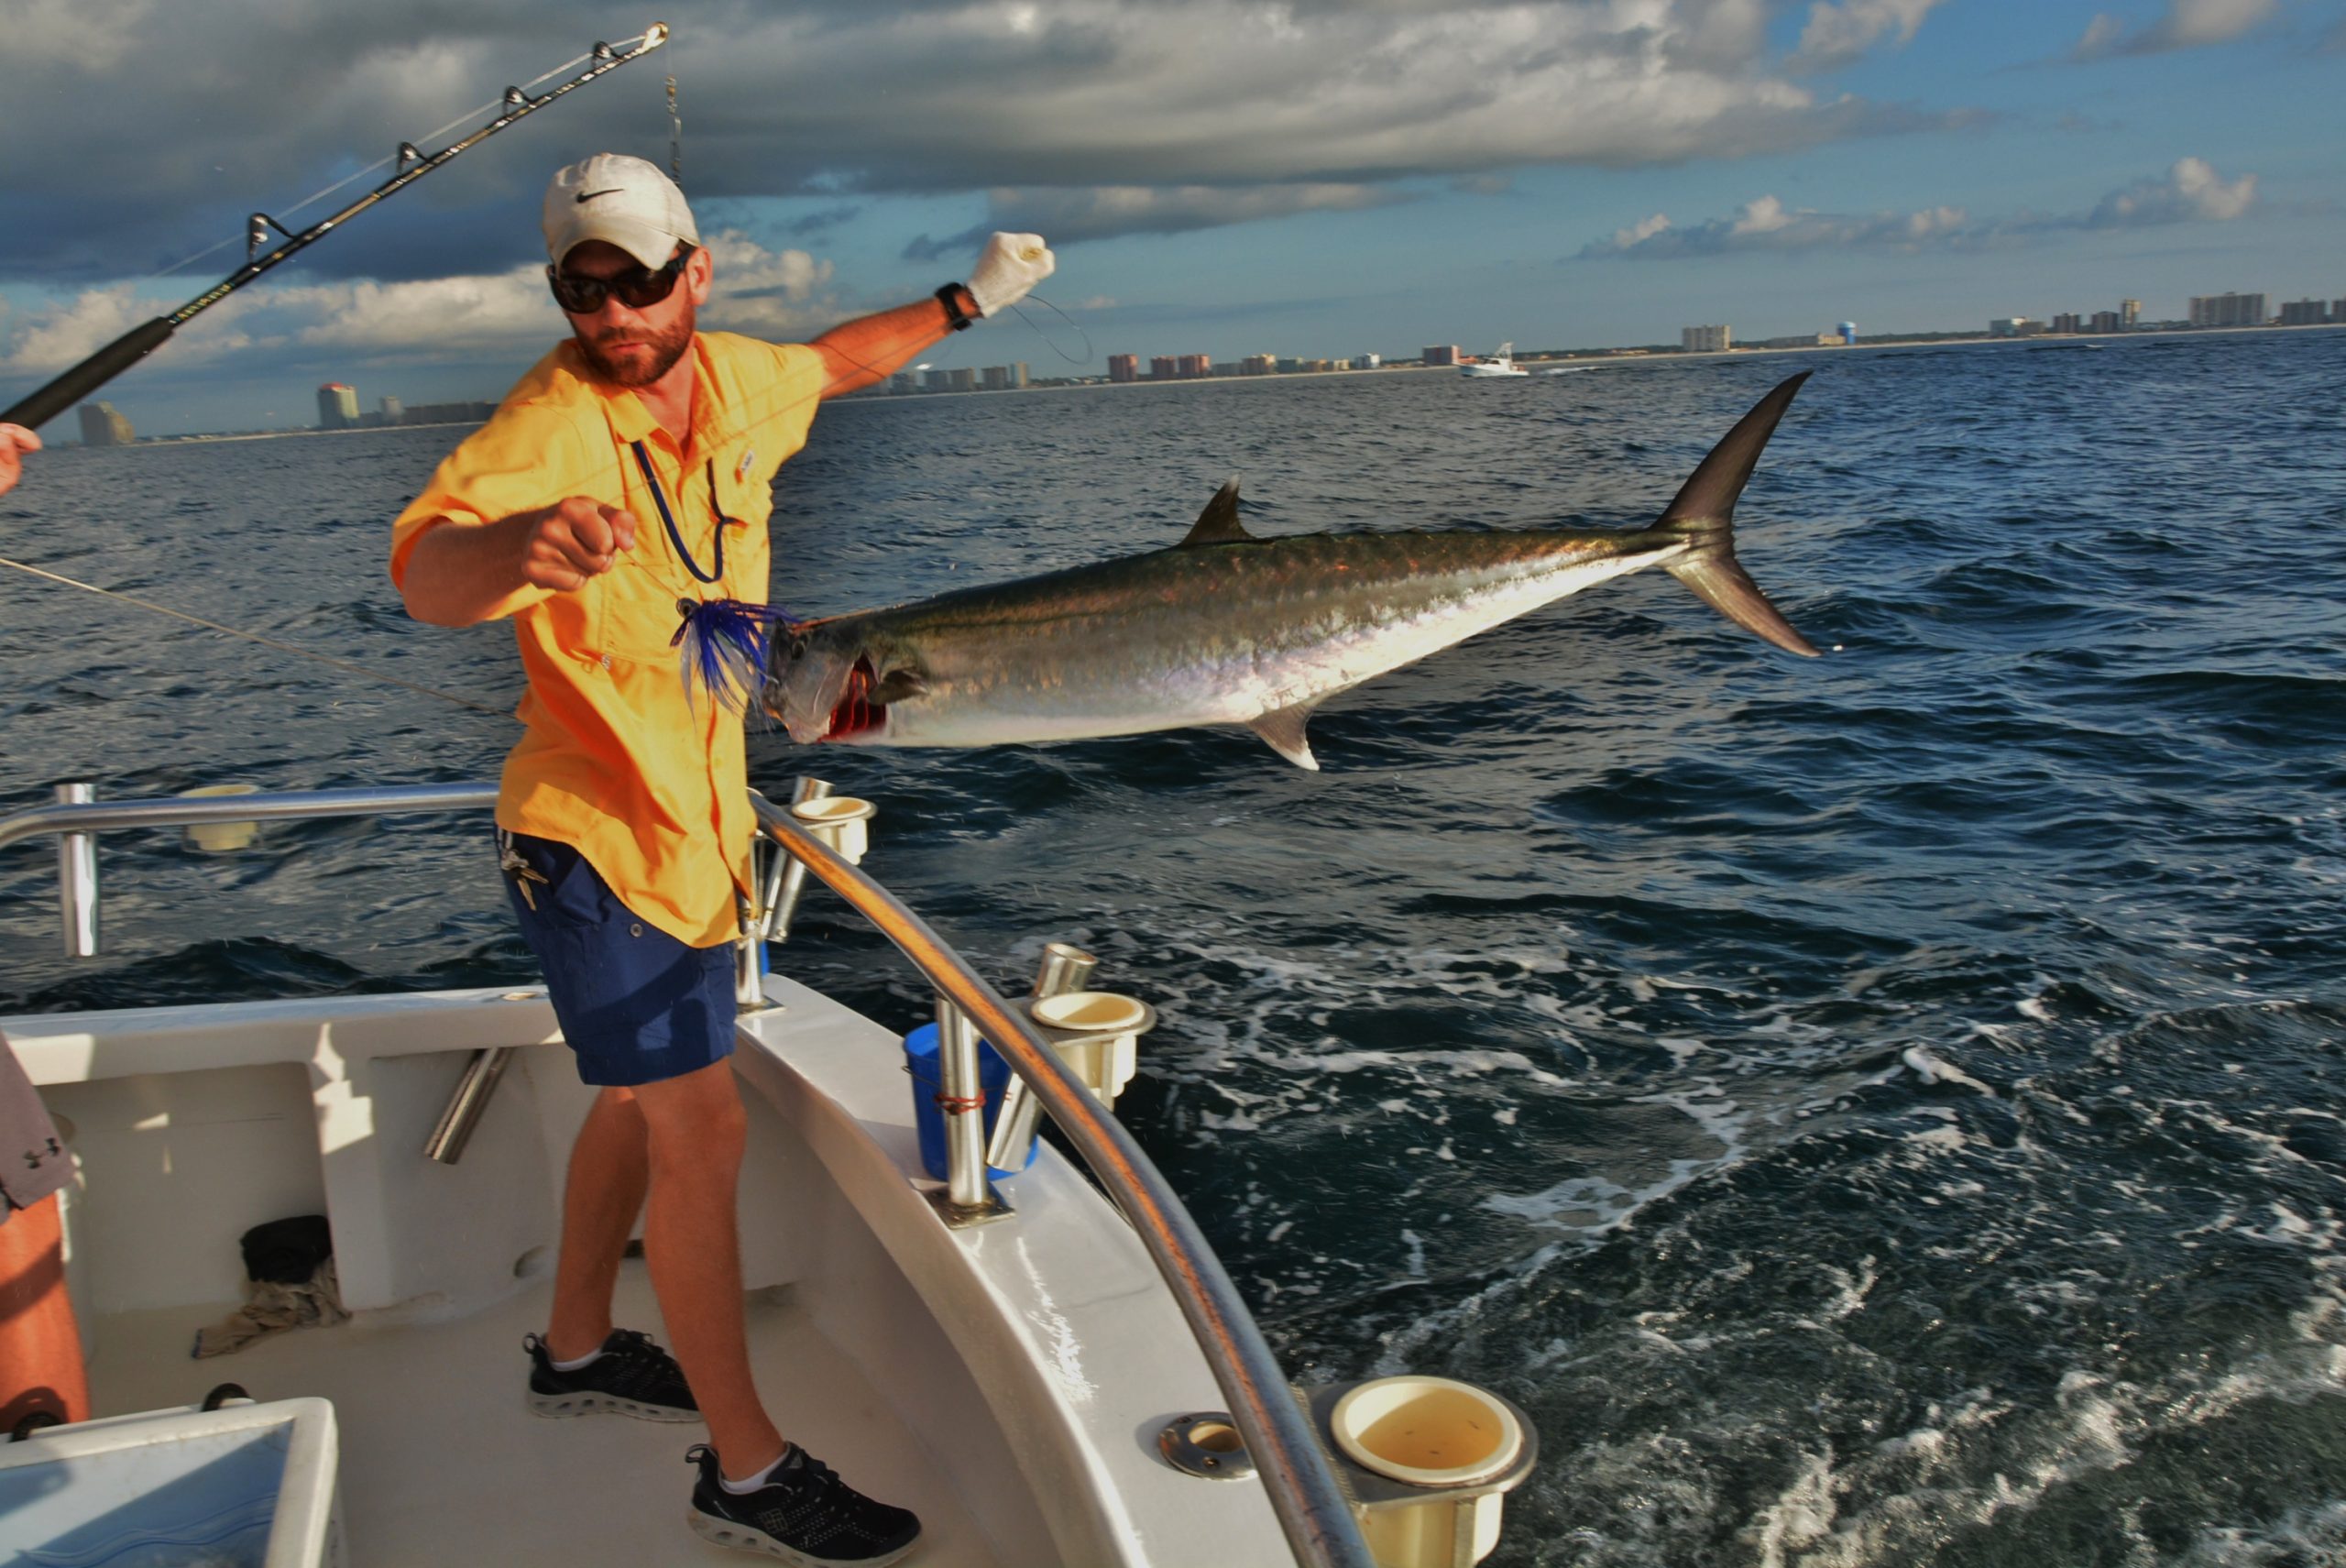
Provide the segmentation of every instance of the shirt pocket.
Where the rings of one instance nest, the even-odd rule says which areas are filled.
[[[661,581],[656,573],[671,565],[664,538],[649,549],[640,524],[637,549],[624,555],[596,582],[598,602],[594,619],[598,653],[639,663],[674,659],[674,636],[683,619],[678,601],[684,596],[678,587]]]

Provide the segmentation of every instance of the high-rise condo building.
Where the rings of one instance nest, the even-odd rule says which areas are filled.
[[[356,427],[359,416],[357,396],[353,387],[339,383],[326,383],[318,388],[319,430],[338,430]]]
[[[2196,327],[2230,327],[2264,325],[2267,318],[2265,295],[2262,293],[2227,293],[2216,296],[2195,296],[2190,299],[2189,323]]]
[[[1731,349],[1733,338],[1731,326],[1725,324],[1690,326],[1682,328],[1682,349],[1685,352],[1725,352]]]
[[[88,446],[126,445],[136,440],[131,422],[105,400],[80,405],[78,410],[83,445]]]

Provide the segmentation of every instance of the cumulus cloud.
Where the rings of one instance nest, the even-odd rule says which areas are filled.
[[[2205,159],[2189,156],[2176,162],[2165,176],[2145,179],[2106,195],[2085,219],[2085,225],[2098,228],[2145,226],[2187,222],[2229,222],[2243,216],[2254,203],[2258,178],[2251,172],[2226,182]]]
[[[1765,0],[1521,0],[1515,5],[1315,0],[1058,0],[1049,5],[977,0],[816,0],[783,8],[743,0],[673,0],[669,49],[568,98],[402,197],[400,225],[378,225],[304,258],[328,274],[423,278],[525,262],[532,245],[525,218],[547,169],[586,147],[665,154],[663,68],[679,77],[686,184],[696,201],[758,196],[953,195],[998,188],[1025,192],[1305,190],[1482,176],[1540,164],[1634,166],[1791,149],[1835,138],[1923,129],[1947,121],[1813,91],[1770,52]],[[565,0],[503,0],[496,6],[431,5],[429,20],[367,0],[74,0],[112,9],[100,42],[76,37],[62,0],[18,0],[33,19],[0,56],[0,110],[13,175],[0,200],[0,276],[100,280],[141,272],[240,232],[243,214],[292,199],[554,65],[591,40],[595,24]],[[1827,0],[1811,12],[1807,63],[1910,36],[1932,0]],[[1137,210],[1150,221],[1217,210],[1203,199],[1163,194]],[[1225,222],[1290,211],[1274,195],[1255,208],[1224,200]],[[1068,201],[1102,218],[1114,203],[1078,194]]]
[[[1844,0],[1838,4],[1819,2],[1812,6],[1791,64],[1794,70],[1830,70],[1854,62],[1887,38],[1901,48],[1912,41],[1924,18],[1942,0]]]
[[[2170,0],[2166,11],[2146,27],[2130,31],[2119,18],[2107,13],[2097,13],[2070,53],[2077,60],[2156,53],[2222,43],[2239,38],[2278,15],[2280,0]]]
[[[1913,212],[1851,215],[1787,208],[1777,196],[1765,195],[1746,203],[1736,215],[1680,229],[1659,213],[1604,241],[1591,243],[1579,253],[1582,258],[1677,259],[1757,251],[1793,252],[1819,249],[1867,248],[1913,251],[1965,235],[1968,217],[1961,208],[1941,206]]]
[[[6,27],[8,46],[11,56],[26,67],[88,71],[109,70],[131,51],[137,31],[150,25],[157,0],[16,0]]]
[[[925,234],[907,246],[904,256],[913,260],[965,259],[995,230],[1043,233],[1058,247],[1126,234],[1173,234],[1307,212],[1362,210],[1414,199],[1413,194],[1391,186],[1354,183],[1272,183],[1232,188],[1191,185],[1177,187],[1104,186],[1072,189],[1000,189],[988,192],[989,220],[967,231],[934,240]]]
[[[2193,222],[2231,222],[2245,216],[2254,205],[2257,177],[2247,173],[2227,181],[2207,160],[2187,156],[2161,176],[2147,177],[2105,195],[2090,208],[2068,214],[2022,214],[1997,219],[1974,219],[1961,207],[1941,205],[1912,211],[1848,214],[1790,208],[1771,193],[1745,203],[1735,215],[1679,228],[1660,212],[1580,249],[1577,258],[1680,259],[1761,251],[1793,252],[1832,249],[1861,249],[1907,254],[2015,243],[2055,231],[2151,226]]]
[[[834,265],[797,247],[771,252],[739,232],[729,232],[707,241],[716,268],[717,289],[701,322],[709,329],[740,332],[773,340],[796,341],[828,328],[847,313],[830,293]]]

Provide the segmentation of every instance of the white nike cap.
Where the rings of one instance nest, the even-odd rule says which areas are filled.
[[[558,265],[579,244],[599,240],[622,248],[648,269],[657,269],[670,261],[678,242],[697,246],[697,230],[683,193],[656,166],[643,159],[621,155],[599,154],[554,173],[544,197],[543,224],[550,258]]]

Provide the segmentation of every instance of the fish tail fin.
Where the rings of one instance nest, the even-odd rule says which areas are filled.
[[[1794,630],[1739,565],[1733,550],[1732,517],[1735,504],[1781,418],[1810,371],[1787,378],[1762,398],[1703,460],[1654,525],[1654,531],[1683,539],[1692,548],[1662,568],[1733,621],[1787,652],[1816,657],[1819,651]]]

